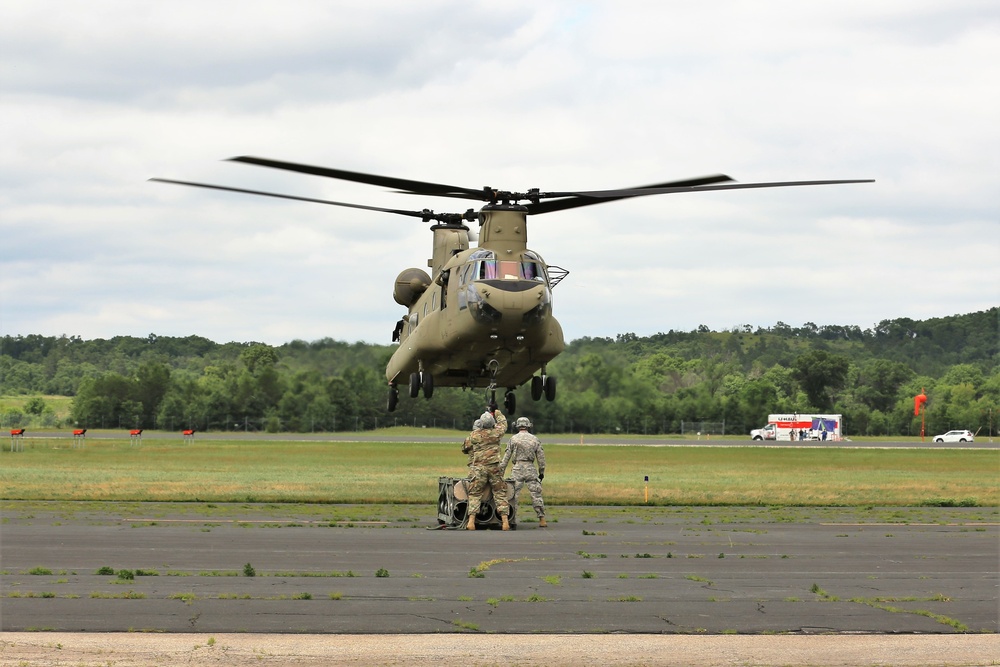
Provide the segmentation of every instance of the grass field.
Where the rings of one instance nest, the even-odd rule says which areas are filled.
[[[72,448],[66,438],[29,440],[23,452],[0,453],[0,498],[7,500],[191,501],[220,502],[395,503],[425,504],[436,500],[439,476],[465,477],[467,460],[454,443],[323,442],[240,440],[203,440],[188,444],[148,439],[141,446],[130,447],[127,440],[90,440],[83,448]],[[714,447],[678,447],[546,445],[545,502],[556,505],[644,505],[919,506],[1000,505],[1000,454],[995,450],[976,450]]]

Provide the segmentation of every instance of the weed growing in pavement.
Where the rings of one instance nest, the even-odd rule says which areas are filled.
[[[90,598],[95,599],[146,599],[146,594],[130,590],[122,593],[116,594],[100,592],[93,592],[90,594]]]
[[[468,576],[471,578],[482,578],[485,576],[485,572],[491,567],[498,564],[506,563],[523,562],[532,560],[526,557],[518,559],[503,558],[480,562],[479,564],[470,569]]]
[[[906,609],[893,606],[887,603],[900,601],[911,602],[923,601],[930,602],[949,602],[950,598],[940,593],[933,596],[924,598],[909,597],[903,598],[887,598],[883,597],[867,598],[850,598],[848,602],[862,604],[892,613],[912,614],[926,617],[944,625],[950,626],[959,632],[969,632],[969,627],[960,621],[947,616],[923,609]],[[840,597],[831,595],[814,583],[810,590],[815,594],[828,601],[839,601]]]

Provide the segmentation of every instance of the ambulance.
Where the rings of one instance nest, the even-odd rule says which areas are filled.
[[[801,440],[822,441],[838,441],[842,439],[842,414],[773,414],[768,416],[768,423],[760,429],[755,429],[750,432],[751,439],[755,441],[771,440],[780,441],[797,441]]]

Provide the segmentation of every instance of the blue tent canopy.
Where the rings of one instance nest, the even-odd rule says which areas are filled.
[[[812,430],[833,432],[836,431],[837,425],[836,420],[831,419],[814,418],[811,426]]]

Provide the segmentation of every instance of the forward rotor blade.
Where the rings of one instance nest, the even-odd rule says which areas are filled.
[[[574,208],[613,201],[627,197],[607,197],[596,200],[592,198],[578,196],[561,199],[556,199],[543,202],[528,204],[527,207],[530,214],[538,214]],[[721,174],[635,187],[629,190],[640,190],[699,186],[734,181],[731,177]]]
[[[678,187],[674,186],[657,188],[563,192],[543,193],[547,197],[581,197],[594,198],[594,203],[610,200],[659,194],[722,190],[785,187],[841,184],[870,183],[875,179],[854,179],[852,180],[830,180],[748,183],[740,183],[721,185],[691,186]]]
[[[483,190],[472,189],[449,185],[412,180],[301,164],[248,156],[239,156],[228,159],[232,161],[343,180],[400,189],[405,191],[419,194],[436,195],[467,198],[481,201],[485,198]]]
[[[381,212],[390,213],[423,219],[429,213],[426,211],[415,211],[395,209],[347,203],[321,199],[296,196],[224,186],[176,180],[159,178],[150,178],[149,181],[203,188],[284,199],[314,203]]]

